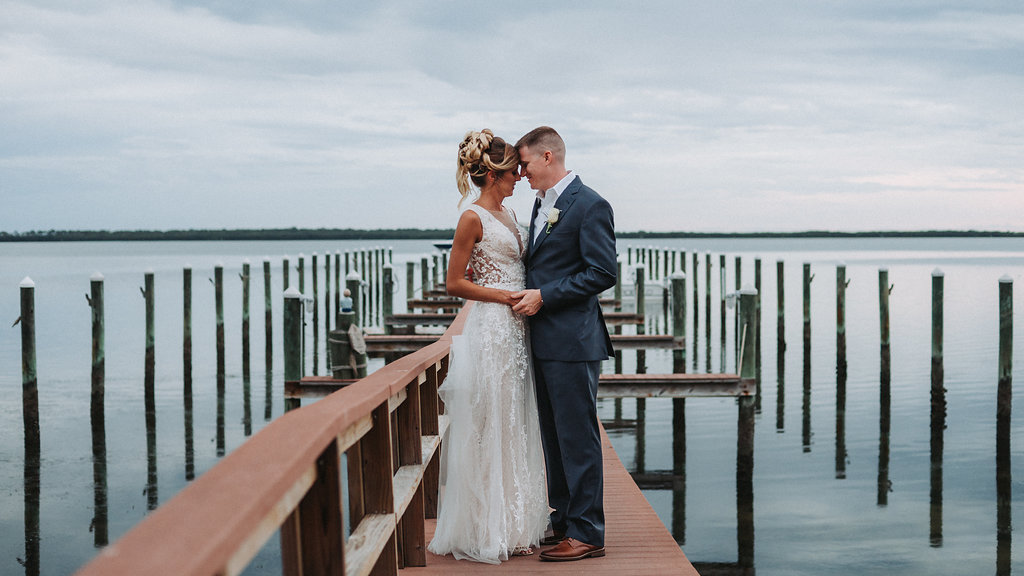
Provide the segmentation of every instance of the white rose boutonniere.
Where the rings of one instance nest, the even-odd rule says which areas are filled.
[[[560,215],[560,210],[556,208],[552,207],[548,213],[547,221],[547,225],[545,233],[548,234],[550,233],[553,225],[557,223]]]

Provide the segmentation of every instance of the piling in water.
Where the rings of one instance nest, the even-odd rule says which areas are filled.
[[[243,381],[248,381],[250,377],[250,278],[251,262],[247,259],[243,261],[243,270],[240,277],[242,284],[242,356]]]
[[[931,344],[931,394],[932,410],[940,409],[945,411],[944,368],[943,352],[944,330],[944,273],[937,267],[932,273]]]
[[[1011,448],[1012,368],[1013,326],[1012,293],[1013,282],[1011,277],[1003,276],[999,281],[999,356],[997,400],[996,477],[997,499],[997,574],[1011,574],[1012,548],[1012,469]]]
[[[415,295],[414,288],[415,266],[415,262],[409,260],[406,264],[406,297],[407,301],[413,299]]]
[[[217,373],[218,379],[223,379],[225,372],[225,341],[224,320],[223,273],[223,265],[219,263],[215,265],[214,275],[215,297],[216,337],[216,349]]]
[[[104,276],[98,272],[91,277],[90,294],[88,298],[92,313],[92,366],[90,415],[92,438],[94,503],[94,516],[92,524],[94,537],[94,546],[98,548],[108,545],[107,467],[105,432],[105,335],[104,302]]]
[[[383,316],[385,319],[393,314],[393,268],[391,264],[386,264],[383,268],[382,274],[383,310]],[[384,329],[386,334],[392,334],[392,328],[389,324],[385,323]]]
[[[289,259],[284,256],[282,266],[282,272],[283,284],[282,290],[285,291],[289,288],[290,280],[290,268]]]
[[[303,374],[302,365],[302,295],[296,288],[290,288],[283,293],[284,300],[283,307],[283,336],[284,368],[284,379],[286,383],[298,383],[301,379]],[[285,405],[286,411],[297,408],[299,404],[299,400],[286,398]]]
[[[847,370],[846,349],[846,325],[845,321],[846,309],[846,288],[848,284],[846,277],[846,265],[841,263],[836,266],[836,364],[837,374],[845,375]]]
[[[319,357],[319,302],[318,279],[318,253],[312,252],[312,296],[309,302],[312,306],[313,338],[313,375],[318,375]]]
[[[267,373],[270,373],[273,365],[273,331],[272,308],[271,273],[270,258],[265,258],[263,262],[265,311],[265,368]]]
[[[784,261],[778,260],[776,264],[777,272],[777,348],[780,354],[784,352],[786,347],[785,332],[785,292],[784,269]]]
[[[147,495],[147,510],[155,510],[158,504],[157,477],[156,424],[155,391],[155,348],[154,335],[155,311],[154,273],[151,269],[145,273],[145,288],[143,292],[146,302],[146,347],[144,395],[147,448],[147,483],[145,491]]]
[[[27,276],[20,284],[20,301],[21,315],[18,321],[21,325],[22,363],[23,380],[22,387],[24,434],[24,486],[25,566],[26,574],[38,574],[40,569],[39,529],[40,525],[40,439],[37,378],[34,297],[35,283]]]

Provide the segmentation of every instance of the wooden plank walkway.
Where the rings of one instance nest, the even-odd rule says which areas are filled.
[[[570,575],[585,574],[589,576],[616,575],[658,576],[667,575],[700,576],[630,476],[615,452],[602,426],[602,441],[604,457],[604,477],[607,556],[572,562],[541,562],[538,553],[524,557],[514,557],[498,566],[456,560],[450,556],[438,556],[427,552],[427,567],[408,567],[400,572],[413,576],[448,576],[491,574]],[[433,536],[436,520],[426,520],[427,541]]]

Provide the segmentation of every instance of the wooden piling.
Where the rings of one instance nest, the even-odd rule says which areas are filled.
[[[778,260],[776,264],[777,272],[777,348],[780,354],[785,351],[786,346],[785,333],[785,298],[784,265],[784,261]]]
[[[299,292],[305,296],[305,276],[304,272],[305,268],[305,257],[303,253],[299,253],[298,258],[297,272],[298,282],[297,280]]]
[[[681,272],[676,272],[669,277],[672,296],[672,333],[675,338],[685,338],[686,310],[686,275]],[[686,348],[673,350],[673,373],[686,373]]]
[[[999,281],[999,339],[997,409],[997,415],[1004,416],[1008,419],[1011,413],[1012,401],[1012,361],[1013,339],[1013,279],[1005,274]]]
[[[38,574],[40,569],[40,486],[40,470],[41,466],[36,351],[34,300],[35,283],[27,276],[20,284],[21,325],[22,367],[23,378],[22,387],[24,434],[24,479],[25,489],[24,496],[25,566],[26,574]]]
[[[699,326],[699,293],[698,282],[699,276],[698,272],[699,256],[696,250],[692,252],[692,269],[689,275],[693,280],[692,284],[693,300],[693,336],[692,343],[689,347],[692,353],[694,370],[697,366],[698,358],[697,350],[698,348]]]
[[[937,267],[932,273],[932,314],[931,379],[932,403],[934,408],[937,400],[941,400],[942,408],[945,406],[943,385],[944,379],[943,343],[944,337],[944,273]]]
[[[711,297],[712,263],[712,258],[710,253],[706,253],[705,258],[706,267],[705,270],[705,341],[707,345],[708,354],[710,353],[712,328]],[[710,372],[710,365],[707,365],[705,371]]]
[[[646,301],[645,294],[646,268],[644,264],[638,264],[635,269],[635,306],[636,312],[640,317],[645,317],[645,309]],[[638,348],[636,352],[636,374],[642,374],[646,373],[646,351],[642,348]],[[646,334],[646,328],[645,323],[641,323],[636,326],[636,334]]]
[[[722,253],[719,257],[719,295],[720,347],[720,352],[721,362],[720,371],[725,373],[726,369],[725,365],[727,334],[727,314],[726,309],[727,275],[726,256]]]
[[[308,302],[312,304],[313,358],[313,375],[319,375],[319,310],[318,255],[314,250],[311,256],[312,295]]]
[[[846,324],[845,320],[846,310],[846,288],[848,284],[846,277],[846,265],[840,262],[836,267],[836,365],[837,373],[842,375],[846,374],[847,367],[846,354]]]
[[[325,251],[324,262],[325,260],[324,301],[324,334],[326,343],[331,327],[331,321],[332,317],[331,310],[331,260],[329,251]],[[330,366],[329,355],[329,345],[328,348],[327,365]]]
[[[415,268],[415,262],[409,260],[406,264],[406,300],[412,300],[415,296],[414,288]]]
[[[340,302],[342,294],[342,288],[340,279],[341,275],[341,254],[340,250],[335,250],[334,282],[334,307],[335,313],[340,310]],[[333,315],[328,314],[329,322],[329,326],[332,325],[335,320]]]
[[[225,374],[225,341],[224,318],[223,274],[223,264],[217,263],[214,270],[215,302],[216,326],[216,351],[217,373],[218,379],[222,379]]]
[[[290,288],[283,293],[284,303],[283,307],[284,325],[283,331],[284,377],[286,383],[298,383],[302,377],[302,326],[303,322],[302,295],[300,291],[294,288]],[[299,399],[286,398],[285,403],[286,412],[299,406]]]
[[[157,483],[156,420],[155,395],[155,307],[154,274],[153,270],[147,270],[145,274],[145,288],[143,292],[146,303],[146,338],[144,396],[147,448],[147,483],[145,491],[147,495],[147,510],[155,510],[158,504]]]
[[[622,311],[622,304],[623,262],[622,257],[617,257],[617,271],[616,282],[614,290],[615,307],[615,311]],[[615,374],[621,374],[623,369],[623,358],[621,350],[615,350],[614,354],[615,370]],[[622,334],[622,326],[617,325],[612,328],[615,334]],[[616,399],[616,409],[621,413],[621,399]]]
[[[881,366],[882,372],[887,374],[890,369],[890,313],[889,304],[892,287],[889,283],[888,278],[888,268],[880,268],[878,272],[879,305],[880,307],[880,332]]]
[[[385,319],[393,314],[393,268],[391,264],[387,264],[383,267],[382,274],[383,315]],[[391,334],[394,328],[384,321],[385,334]]]
[[[183,269],[183,364],[184,384],[186,389],[190,390],[192,379],[192,267],[187,265]]]
[[[431,289],[429,278],[429,270],[428,257],[424,255],[421,259],[420,275],[421,277],[421,297],[424,299],[428,298],[428,294]]]
[[[92,330],[92,360],[91,383],[91,401],[94,424],[96,417],[103,418],[105,389],[105,340],[104,297],[104,276],[98,272],[91,277],[90,286],[90,295],[86,298],[91,308]]]
[[[737,367],[739,364],[740,356],[740,329],[741,321],[739,311],[739,296],[742,286],[742,274],[741,257],[736,255],[734,263],[735,276],[734,281],[734,286],[736,293],[736,298],[737,312],[734,316],[734,340],[735,360]],[[726,370],[723,365],[723,372]],[[725,324],[723,321],[723,328]]]
[[[265,369],[268,374],[271,372],[273,363],[273,332],[272,309],[271,270],[270,260],[268,256],[263,262],[265,305],[264,303],[265,319]]]
[[[288,256],[283,258],[282,270],[283,286],[282,290],[284,291],[288,290],[290,282],[290,266]]]
[[[242,284],[242,359],[243,381],[248,381],[250,377],[250,287],[251,265],[250,259],[244,259],[242,267],[242,272],[240,276]]]
[[[1012,315],[1012,278],[1005,274],[999,281],[999,355],[997,399],[996,470],[997,506],[997,574],[1011,574],[1012,553],[1012,513],[1013,497],[1011,435],[1012,391],[1011,385],[1013,336]]]
[[[811,294],[810,289],[813,276],[810,263],[803,263],[803,327],[804,353],[805,359],[809,358],[811,346]]]

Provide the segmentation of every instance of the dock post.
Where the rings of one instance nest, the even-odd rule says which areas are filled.
[[[932,273],[932,305],[931,376],[931,397],[933,410],[940,408],[944,411],[945,405],[943,345],[944,337],[944,273],[937,267]]]
[[[98,272],[91,277],[90,284],[90,295],[86,297],[91,308],[92,328],[92,365],[91,380],[92,386],[91,393],[94,425],[97,414],[102,420],[104,409],[105,383],[105,337],[104,314],[104,276]]]
[[[727,275],[726,256],[722,253],[719,258],[719,284],[720,340],[720,372],[726,372],[727,322],[726,291]]]
[[[303,310],[302,295],[299,290],[293,287],[284,292],[283,323],[284,378],[286,383],[298,383],[302,377],[302,338]],[[299,407],[300,400],[292,398],[285,398],[285,411]]]
[[[298,258],[298,264],[296,269],[298,278],[298,289],[301,294],[305,295],[305,257],[303,253],[299,253]]]
[[[699,339],[699,293],[698,282],[699,276],[698,272],[699,256],[696,250],[692,254],[692,269],[689,276],[693,279],[693,285],[692,289],[693,295],[693,339],[689,346],[693,359],[693,368],[697,369],[698,356],[697,352]]]
[[[734,339],[735,361],[738,367],[740,358],[740,347],[739,343],[740,337],[740,327],[741,323],[738,305],[737,312],[734,316]],[[734,263],[735,271],[734,287],[738,298],[742,287],[742,276],[741,257],[736,255]],[[737,305],[740,303],[737,300]],[[723,372],[725,371],[723,366]],[[724,328],[724,320],[723,325]]]
[[[946,427],[946,407],[945,390],[943,386],[943,368],[942,361],[944,278],[942,272],[936,268],[932,274],[932,341],[930,419],[931,428],[930,443],[930,503],[929,542],[931,547],[941,547],[943,542],[943,481],[944,431]]]
[[[1011,426],[1012,389],[1013,309],[1013,282],[1011,276],[1005,275],[999,279],[999,357],[997,403],[996,475],[997,493],[997,574],[1011,574],[1012,512]]]
[[[20,282],[20,311],[23,380],[22,391],[24,432],[24,474],[25,564],[26,574],[38,574],[40,567],[40,472],[41,466],[36,347],[34,300],[35,283],[27,276]]]
[[[393,268],[391,264],[386,264],[383,268],[383,284],[382,288],[383,296],[383,321],[385,334],[392,334],[393,328],[387,321],[389,317],[393,315]]]
[[[336,313],[340,309],[340,302],[342,294],[341,281],[341,254],[340,250],[335,250],[334,269],[334,309]],[[334,315],[328,314],[329,321],[329,325],[336,321]]]
[[[755,354],[756,358],[757,376],[757,412],[760,413],[760,406],[761,396],[760,392],[761,378],[761,366],[762,316],[761,317],[762,307],[762,280],[761,257],[755,257],[754,264],[755,282],[754,287],[757,291],[756,306],[756,315],[755,330],[757,334],[757,344]]]
[[[215,302],[216,324],[216,365],[218,380],[223,380],[225,372],[225,339],[223,305],[224,307],[223,290],[223,264],[217,263],[214,270]]]
[[[710,253],[706,253],[705,258],[706,267],[705,272],[705,336],[707,355],[708,359],[705,372],[711,373],[710,358],[712,327],[711,285],[712,275],[712,257]]]
[[[312,306],[313,355],[312,368],[313,375],[319,375],[319,301],[318,278],[318,254],[314,251],[311,256],[312,258],[311,264],[312,296],[307,300]]]
[[[324,334],[326,343],[331,327],[331,321],[332,317],[331,310],[331,256],[329,251],[325,251],[325,258],[324,303],[324,325],[325,329]],[[330,366],[329,353],[329,346],[327,346],[327,351],[328,349],[326,364]]]
[[[144,399],[147,445],[147,482],[146,489],[148,510],[155,510],[158,503],[157,484],[156,421],[155,394],[155,343],[154,339],[155,325],[155,306],[154,273],[151,268],[145,272],[145,288],[143,292],[146,303],[146,337]]]
[[[283,258],[282,269],[283,286],[282,290],[285,291],[289,288],[290,272],[290,266],[288,257],[287,256]]]
[[[849,282],[846,278],[846,266],[843,262],[836,265],[836,367],[838,374],[845,374],[847,369],[846,352],[846,325],[845,320],[846,310],[846,288]]]
[[[888,283],[888,268],[880,268],[878,274],[879,303],[880,307],[880,337],[881,359],[881,371],[887,375],[890,371],[890,296],[893,286]]]
[[[686,420],[685,416],[686,398],[673,398],[673,440],[672,444],[673,464],[673,494],[672,531],[678,541],[685,542],[686,478]],[[669,278],[672,300],[672,335],[681,341],[685,338],[686,310],[686,277],[684,273],[673,271]],[[684,345],[673,350],[673,373],[686,373],[686,349]]]
[[[428,256],[421,256],[421,263],[420,273],[421,281],[421,297],[427,300],[430,290]]]
[[[615,311],[622,311],[622,303],[623,265],[623,261],[621,257],[617,257],[617,270],[616,283],[614,289]],[[622,374],[623,365],[622,350],[616,350],[614,354],[615,364],[615,374]],[[622,327],[618,324],[612,331],[616,334],[622,334]],[[621,413],[621,399],[615,399],[616,409]]]
[[[107,468],[105,433],[105,337],[104,314],[104,276],[98,272],[91,277],[90,294],[87,298],[92,312],[92,380],[90,411],[94,485],[94,546],[98,548],[108,544]]]
[[[240,278],[242,282],[242,358],[243,380],[248,381],[250,377],[250,289],[251,263],[248,259],[244,259]]]
[[[754,488],[753,484],[755,429],[755,397],[747,395],[738,397],[736,486],[737,490],[737,553],[739,567],[751,571],[754,567]],[[740,345],[742,349],[739,372],[740,378],[752,384],[756,381],[756,351],[757,347],[756,310],[757,291],[748,285],[740,291],[740,312],[742,316]]]
[[[271,267],[269,257],[265,257],[263,263],[265,307],[265,369],[268,374],[272,371],[273,357],[272,299],[271,282]]]
[[[409,260],[406,264],[406,297],[407,301],[413,299],[415,294],[414,291],[415,266],[415,262]]]
[[[810,357],[811,343],[811,297],[810,286],[814,276],[811,272],[811,264],[806,262],[803,265],[803,329],[804,351],[805,364],[809,361]]]
[[[186,265],[183,271],[183,405],[185,436],[185,474],[186,480],[194,480],[194,436],[193,413],[192,371],[192,266]]]
[[[785,330],[785,292],[784,261],[779,259],[776,264],[777,272],[777,348],[780,354],[786,350]]]
[[[1013,281],[1010,276],[1005,275],[999,279],[999,355],[998,378],[998,414],[1004,414],[1009,419],[1012,403],[1012,361],[1013,339]]]
[[[635,398],[637,430],[636,435],[636,465],[637,471],[642,473],[645,469],[645,411],[646,405],[644,398]],[[646,334],[645,297],[645,290],[646,268],[644,264],[638,264],[635,269],[635,287],[636,313],[644,318],[643,323],[636,325],[636,334]],[[638,348],[636,352],[636,374],[646,374],[646,349]]]

